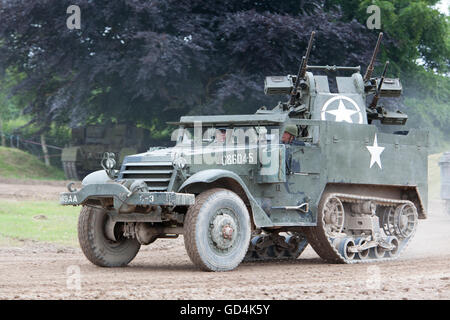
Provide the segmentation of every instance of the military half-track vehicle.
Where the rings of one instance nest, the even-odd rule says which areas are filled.
[[[400,255],[416,231],[419,219],[426,219],[427,193],[427,157],[428,133],[417,130],[387,130],[388,125],[403,125],[408,117],[404,113],[387,111],[376,103],[381,96],[400,96],[402,89],[399,80],[382,77],[372,77],[373,66],[381,39],[380,35],[372,60],[363,78],[358,67],[318,66],[307,65],[314,33],[297,75],[266,77],[265,94],[291,95],[289,99],[270,110],[263,107],[252,115],[202,116],[184,116],[174,124],[180,127],[173,133],[174,147],[157,149],[125,157],[120,169],[116,171],[114,157],[106,153],[102,161],[103,170],[92,173],[84,179],[80,190],[71,189],[59,196],[62,205],[82,205],[78,227],[80,245],[87,258],[97,266],[126,266],[135,256],[142,245],[150,244],[158,238],[173,238],[183,234],[186,249],[191,261],[204,271],[225,271],[234,269],[243,261],[298,258],[308,243],[325,260],[338,263],[372,262],[393,259]],[[335,77],[337,88],[332,93],[327,76],[313,73],[321,70],[336,72],[352,72],[350,76]],[[286,141],[285,132],[291,134]]]
[[[65,147],[62,151],[61,160],[64,172],[67,179],[72,180],[80,180],[90,173],[94,171],[98,170],[99,163],[105,151],[116,153],[118,160],[122,161],[126,155],[137,154],[135,153],[146,151],[149,143],[149,134],[148,130],[130,125],[122,124],[106,124],[104,125],[89,125],[82,127],[73,128],[71,132],[71,142],[69,147]]]

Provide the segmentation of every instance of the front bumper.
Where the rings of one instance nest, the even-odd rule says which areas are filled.
[[[81,205],[87,203],[90,199],[95,200],[99,200],[108,198],[112,198],[114,202],[114,207],[118,208],[124,205],[147,205],[170,206],[187,206],[195,204],[195,195],[193,194],[169,192],[132,192],[122,185],[115,183],[105,183],[101,184],[90,184],[77,191],[60,193],[60,205]]]

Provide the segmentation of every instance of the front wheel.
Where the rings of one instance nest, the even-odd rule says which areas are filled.
[[[235,269],[241,262],[244,258],[247,252],[250,241],[251,233],[251,227],[249,214],[247,208],[241,198],[233,192],[229,190],[220,188],[215,188],[199,194],[196,198],[195,204],[188,209],[184,225],[184,241],[187,252],[192,262],[201,269],[207,271],[227,271]]]
[[[140,243],[135,239],[131,239],[118,235],[118,241],[113,241],[107,238],[105,234],[105,228],[108,217],[105,210],[98,208],[84,206],[81,211],[78,222],[78,236],[81,249],[89,261],[96,265],[104,267],[120,267],[125,266],[134,259],[140,248]]]

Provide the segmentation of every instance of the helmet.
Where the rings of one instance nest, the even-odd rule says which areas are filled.
[[[287,125],[284,132],[290,133],[291,135],[296,136],[298,135],[298,129],[296,125]]]

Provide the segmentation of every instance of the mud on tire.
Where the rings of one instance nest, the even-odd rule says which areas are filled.
[[[244,258],[247,252],[250,241],[251,231],[251,224],[248,211],[244,203],[240,197],[233,192],[226,189],[219,188],[215,188],[203,192],[196,197],[195,204],[189,208],[186,217],[184,224],[184,239],[186,250],[192,262],[201,269],[207,271],[227,271],[232,270],[238,266]]]
[[[104,267],[118,267],[125,266],[134,259],[140,248],[139,242],[135,239],[122,238],[118,241],[112,241],[106,238],[104,232],[104,228],[107,216],[105,211],[99,208],[88,207],[84,206],[80,213],[78,223],[78,237],[81,249],[89,261],[96,265]]]

